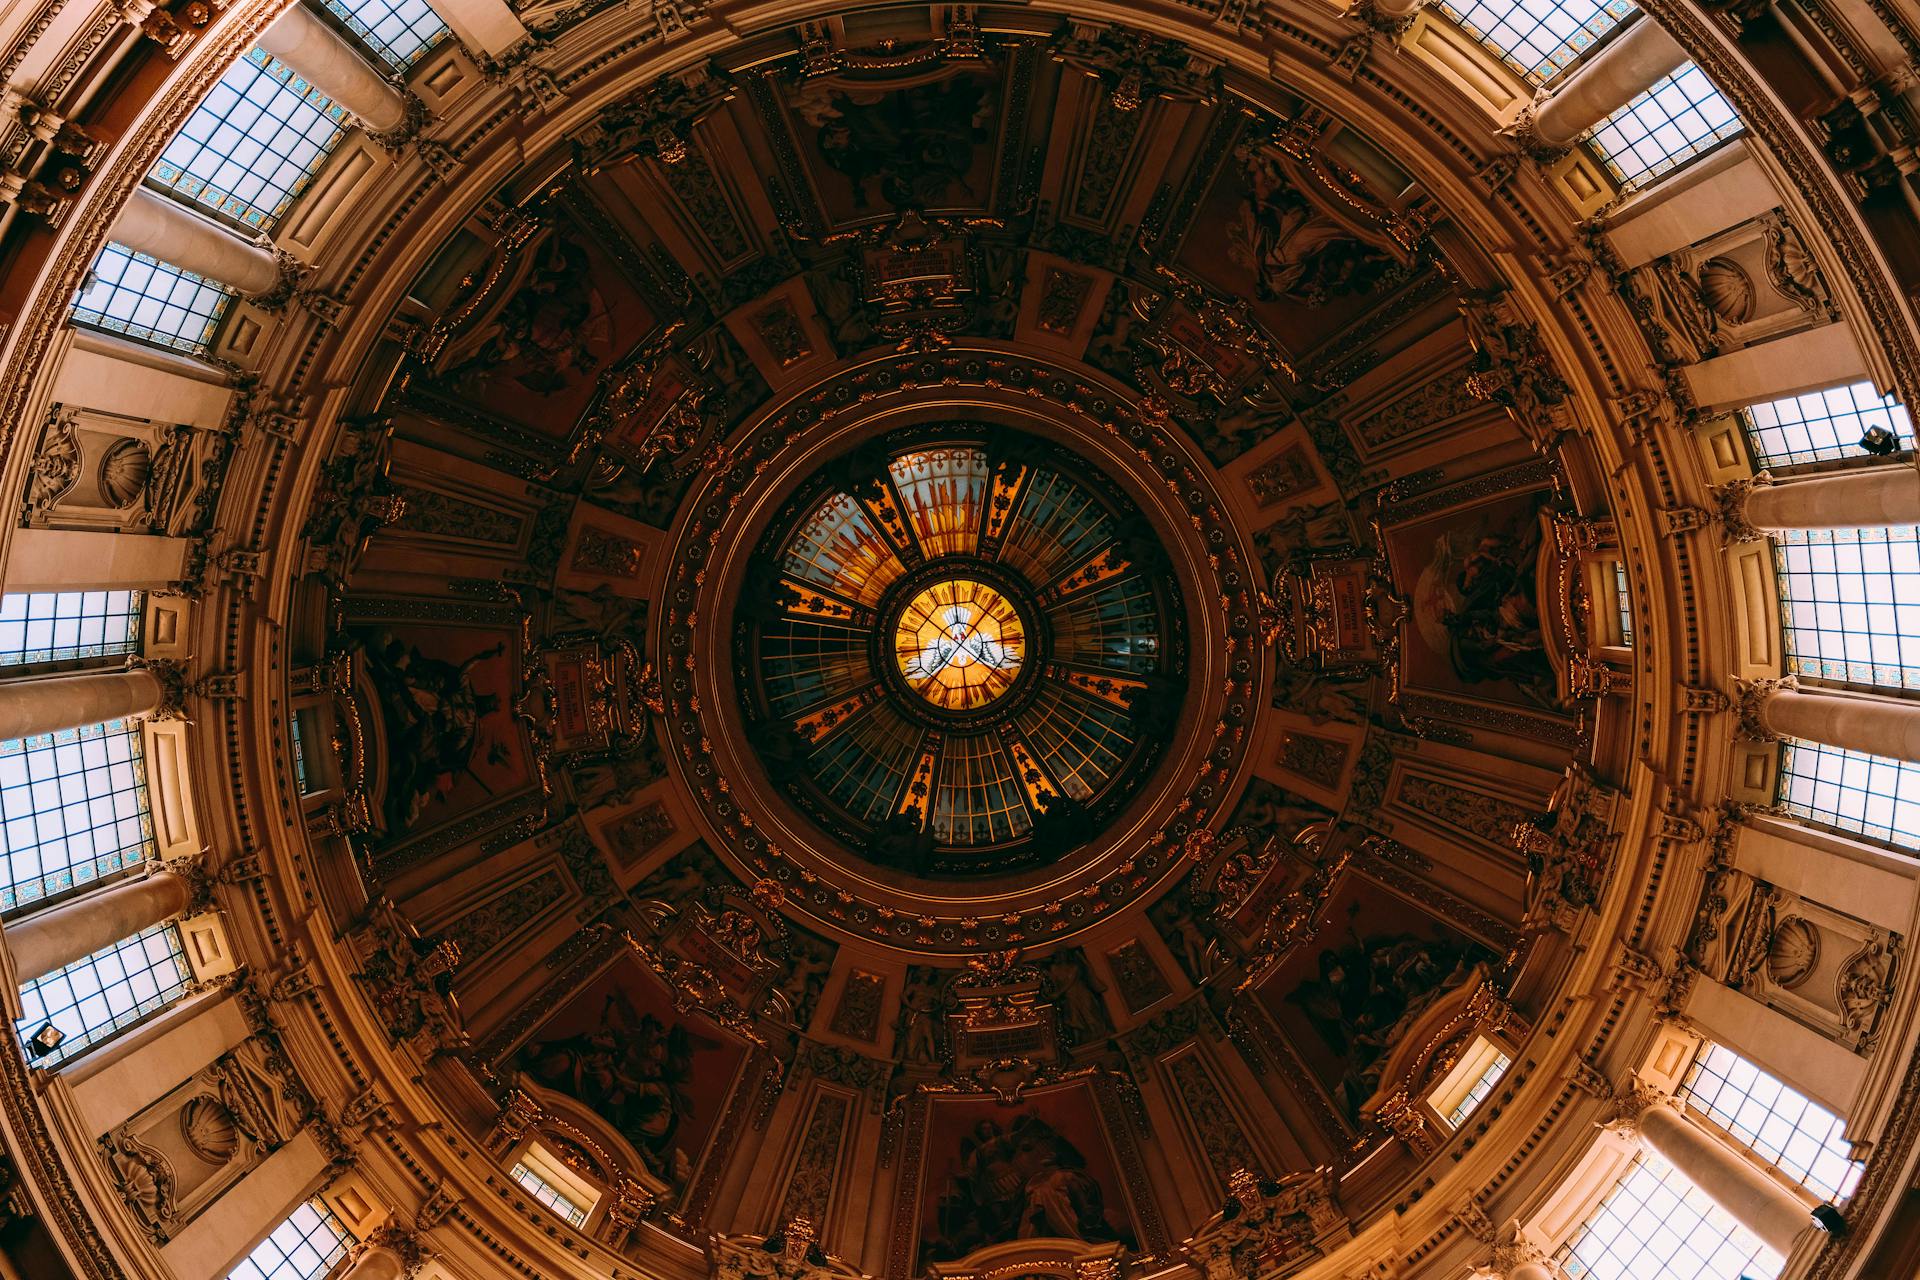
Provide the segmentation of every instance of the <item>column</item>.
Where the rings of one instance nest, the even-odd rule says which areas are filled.
[[[1549,1266],[1547,1256],[1515,1219],[1509,1222],[1496,1239],[1487,1267],[1478,1270],[1476,1274],[1486,1280],[1562,1280]]]
[[[1866,695],[1847,695],[1756,683],[1749,702],[1744,696],[1741,710],[1761,736],[1789,737],[1901,760],[1920,762],[1920,703]]]
[[[1686,54],[1658,22],[1644,15],[1587,62],[1576,67],[1559,87],[1536,99],[1531,111],[1534,140],[1539,147],[1556,150],[1567,148],[1587,130],[1687,61]]]
[[[1395,22],[1412,18],[1421,9],[1425,7],[1426,0],[1374,0],[1373,7],[1375,14],[1380,18]]]
[[[190,903],[190,888],[185,878],[168,871],[157,871],[139,880],[116,884],[57,907],[42,911],[5,926],[3,935],[21,983],[41,977],[156,925],[181,915]]]
[[[294,3],[259,37],[258,46],[305,78],[358,119],[370,132],[389,133],[399,129],[406,121],[406,100],[357,50],[302,4]]]
[[[1771,1248],[1785,1256],[1791,1252],[1799,1235],[1813,1223],[1808,1206],[1753,1163],[1690,1119],[1672,1099],[1658,1090],[1640,1085],[1615,1098],[1616,1116],[1611,1126],[1635,1135],[1642,1144],[1668,1161],[1727,1212]]]
[[[1755,531],[1825,528],[1844,528],[1920,524],[1920,473],[1909,465],[1867,468],[1834,475],[1755,485],[1728,490],[1734,522],[1742,518]]]
[[[151,671],[142,667],[123,671],[22,680],[0,684],[0,741],[152,713],[163,704],[164,687]]]
[[[112,240],[251,296],[264,295],[281,285],[281,269],[273,252],[230,231],[173,200],[140,186],[123,208],[108,238]]]

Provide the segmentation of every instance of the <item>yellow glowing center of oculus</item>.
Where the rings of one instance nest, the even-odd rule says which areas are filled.
[[[944,710],[959,712],[980,708],[1004,694],[1014,683],[1024,656],[1025,640],[1022,620],[1011,602],[991,587],[969,578],[956,578],[939,581],[918,593],[903,610],[895,635],[897,662],[907,684],[933,705]]]

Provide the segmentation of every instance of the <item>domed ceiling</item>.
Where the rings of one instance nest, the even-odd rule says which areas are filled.
[[[268,491],[250,536],[271,571],[217,566],[273,611],[274,699],[256,698],[261,758],[233,771],[236,847],[286,847],[246,944],[288,964],[257,979],[276,998],[354,1010],[301,1031],[299,1049],[408,1119],[379,1139],[386,1172],[504,1258],[520,1246],[588,1275],[693,1274],[700,1250],[805,1224],[837,1276],[991,1275],[1012,1242],[1048,1240],[1050,1274],[1110,1280],[1108,1264],[1303,1267],[1374,1231],[1352,1275],[1455,1242],[1468,1210],[1381,1243],[1491,1133],[1502,1151],[1471,1156],[1495,1190],[1592,1080],[1654,932],[1616,831],[1632,818],[1657,854],[1705,821],[1675,796],[1697,778],[1696,706],[1632,701],[1637,681],[1687,661],[1681,623],[1651,607],[1674,532],[1701,528],[1652,432],[1599,451],[1591,423],[1634,409],[1646,352],[1592,228],[1579,240],[1558,186],[1571,167],[1615,195],[1590,158],[1532,163],[1411,67],[1370,8],[1268,21],[1269,71],[1142,31],[1023,9],[893,7],[719,34],[663,77],[631,7],[550,3],[517,11],[537,37],[517,58],[483,65],[449,49],[415,78],[438,118],[511,144],[393,143],[429,167],[331,287],[380,302],[343,313],[316,283],[295,297],[306,343],[272,347],[254,409],[329,427],[245,478]],[[565,1229],[502,1171],[535,1143],[605,1197],[581,1230]],[[1479,1108],[1448,1118],[1428,1100],[1481,1038],[1513,1060]],[[1809,321],[1777,278],[1753,303],[1771,332]],[[301,986],[305,948],[339,966],[339,982]],[[1229,1223],[1257,1209],[1284,1224],[1248,1243]]]
[[[1430,238],[1427,216],[1385,202],[1411,182],[1380,149],[1303,101],[1237,92],[1222,69],[1171,43],[1040,22],[998,32],[899,10],[835,24],[830,53],[787,43],[660,82],[575,131],[570,166],[465,225],[400,305],[395,375],[349,438],[307,530],[325,551],[304,632],[312,663],[347,663],[337,721],[354,726],[336,819],[400,920],[457,949],[458,1074],[598,1177],[640,1186],[681,1224],[709,1223],[770,1100],[814,1076],[871,1093],[899,1168],[899,1215],[864,1245],[829,1178],[795,1172],[785,1198],[870,1269],[901,1276],[1037,1229],[956,1164],[983,1139],[1043,1144],[1086,1185],[1043,1233],[1163,1256],[1196,1222],[1128,1115],[1142,1070],[1171,1071],[1217,1201],[1235,1167],[1314,1178],[1312,1195],[1361,1203],[1387,1194],[1439,1135],[1382,1115],[1409,1068],[1390,1053],[1419,1026],[1522,1028],[1566,955],[1520,927],[1529,905],[1594,896],[1605,868],[1554,865],[1551,892],[1511,846],[1511,829],[1541,808],[1584,733],[1542,629],[1542,591],[1573,591],[1555,530],[1580,516],[1565,462],[1530,442],[1564,394],[1472,245]],[[808,1161],[853,1160],[828,1094],[807,1095]],[[1202,1028],[1210,1050],[1148,1065]],[[608,1052],[633,1079],[609,1085],[589,1065]]]

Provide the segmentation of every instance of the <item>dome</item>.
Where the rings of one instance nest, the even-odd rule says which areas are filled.
[[[1920,496],[1909,407],[1920,386],[1909,16],[1888,7],[1522,0],[1139,6],[382,0],[139,4],[2,4],[0,385],[14,518],[0,539],[0,963],[13,1003],[0,1053],[0,1275],[62,1280],[1250,1280],[1869,1277],[1913,1270],[1920,1117],[1910,939],[1920,907]]]

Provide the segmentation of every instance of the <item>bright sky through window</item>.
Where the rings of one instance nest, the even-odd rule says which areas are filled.
[[[1575,60],[1599,38],[1637,10],[1633,0],[1440,0],[1440,8],[1463,28],[1535,83],[1544,83]]]
[[[176,929],[171,923],[155,926],[53,972],[22,984],[20,995],[24,1015],[16,1025],[23,1041],[34,1036],[43,1024],[51,1023],[64,1037],[55,1051],[33,1059],[36,1066],[51,1067],[152,1014],[183,995],[189,974]]]
[[[1658,82],[1596,126],[1591,136],[1616,179],[1627,189],[1636,188],[1742,130],[1737,113],[1697,66],[1689,62]]]
[[[423,0],[323,0],[324,4],[361,43],[397,74],[404,74],[411,65],[448,34],[448,28],[435,10]]]
[[[4,884],[0,884],[0,912],[12,913],[41,900],[143,862],[152,837],[141,730],[137,724],[117,721],[0,742],[0,865],[4,865]]]
[[[1906,409],[1895,397],[1879,395],[1871,382],[1862,381],[1753,405],[1742,412],[1757,468],[1763,469],[1835,459],[1868,457],[1859,442],[1870,428],[1878,427],[1893,435],[1900,449],[1913,447],[1913,427]]]
[[[231,291],[201,277],[111,242],[101,249],[74,303],[72,317],[77,323],[192,354],[204,354],[233,295]]]
[[[0,597],[0,665],[79,660],[137,653],[145,593],[129,590],[9,593]]]
[[[229,1273],[227,1280],[319,1280],[328,1275],[334,1265],[344,1258],[353,1238],[326,1207],[317,1200],[300,1205]]]

